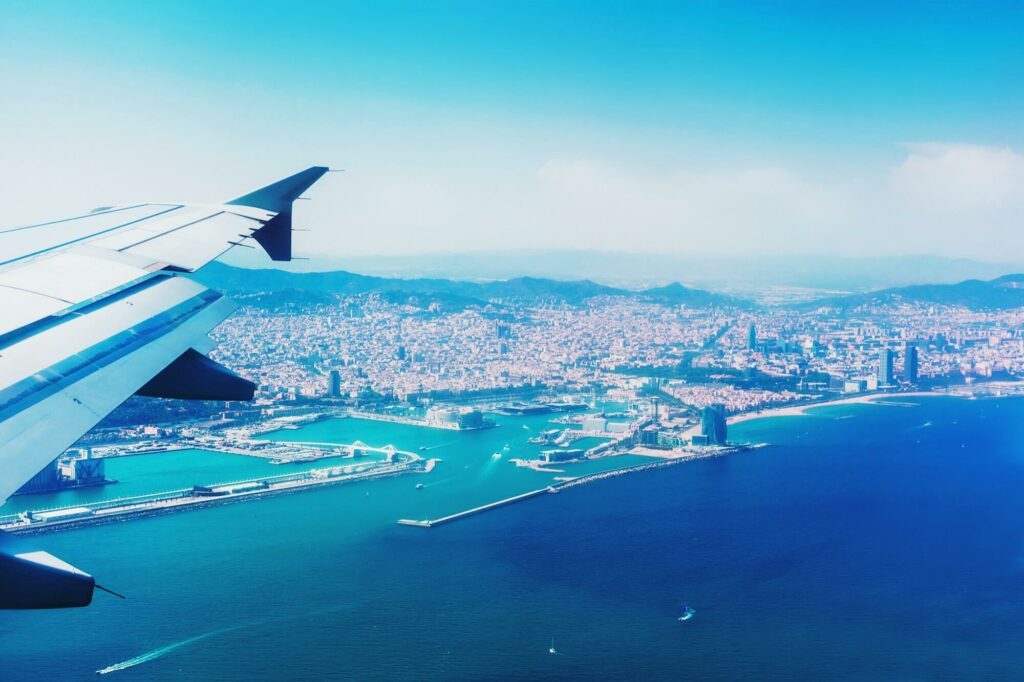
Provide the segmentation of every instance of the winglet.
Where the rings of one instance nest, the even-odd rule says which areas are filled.
[[[274,261],[290,261],[292,252],[292,203],[323,175],[330,170],[326,167],[314,166],[284,179],[227,202],[230,205],[241,205],[254,207],[277,213],[275,217],[252,235]]]
[[[330,169],[326,167],[314,166],[281,180],[227,202],[230,205],[241,205],[254,207],[278,213],[288,210],[296,199]]]

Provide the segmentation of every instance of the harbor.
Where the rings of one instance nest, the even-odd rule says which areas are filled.
[[[372,419],[355,413],[332,419],[316,419],[272,432],[237,429],[199,435],[141,453],[139,447],[127,447],[123,457],[115,448],[92,448],[97,462],[111,461],[125,491],[111,499],[107,494],[63,493],[45,497],[46,504],[31,504],[29,495],[0,514],[0,529],[29,534],[170,513],[342,483],[394,477],[406,473],[431,473],[444,453],[446,475],[426,478],[395,508],[404,526],[433,527],[540,496],[608,477],[744,450],[750,446],[688,446],[674,449],[654,448],[631,443],[631,431],[612,432],[608,420],[584,418],[575,428],[552,429],[554,416],[547,414],[501,416],[502,429],[465,429],[431,428],[419,421],[390,415],[385,419]],[[447,423],[491,423],[470,408],[434,409],[430,415]],[[167,487],[156,487],[139,474],[160,468],[165,472]],[[449,513],[456,489],[466,505],[461,512]],[[389,443],[377,447],[362,439]]]
[[[413,473],[431,473],[438,460],[422,458],[415,453],[397,450],[392,445],[374,449],[364,445],[367,449],[386,453],[385,459],[214,484],[195,484],[190,487],[82,504],[33,510],[0,516],[0,530],[21,534],[41,533],[198,509],[226,503],[238,502],[323,487],[392,477]]]

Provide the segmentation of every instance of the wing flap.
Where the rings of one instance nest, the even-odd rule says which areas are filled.
[[[247,238],[254,232],[264,226],[261,222],[229,212],[222,211],[193,224],[155,236],[151,235],[145,240],[120,249],[123,252],[147,257],[167,262],[182,270],[191,271],[196,270],[231,248],[233,244]]]
[[[50,256],[33,260],[23,266],[0,273],[0,286],[27,291],[63,301],[70,305],[89,300],[149,275],[145,270],[108,259],[71,252],[61,252]]]
[[[0,335],[6,334],[63,309],[67,307],[67,302],[23,290],[0,286],[0,310],[3,314],[0,318]]]
[[[103,236],[180,209],[182,205],[170,204],[143,204],[107,210],[41,224],[0,230],[0,267],[42,254],[56,251]]]

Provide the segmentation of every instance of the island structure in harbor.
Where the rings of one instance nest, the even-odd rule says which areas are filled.
[[[456,431],[471,431],[495,428],[498,424],[485,416],[481,410],[472,407],[442,406],[429,407],[421,417],[410,414],[405,414],[394,410],[390,411],[384,410],[379,411],[355,410],[348,412],[350,416],[365,419]]]

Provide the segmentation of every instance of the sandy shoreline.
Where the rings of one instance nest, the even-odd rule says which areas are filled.
[[[957,386],[950,390],[889,393],[883,392],[810,402],[797,405],[792,405],[733,415],[727,418],[727,423],[731,425],[763,418],[806,415],[808,410],[819,407],[882,402],[900,406],[899,400],[904,398],[927,397],[931,396],[967,398],[996,389],[1014,387],[1018,389],[1024,386],[1023,382],[995,382],[970,386]]]
[[[795,405],[766,409],[754,412],[743,413],[727,417],[727,423],[731,425],[763,418],[806,415],[807,410],[819,407],[870,403],[882,398],[905,397],[932,395],[943,395],[935,392],[920,392],[916,393],[894,394],[879,393],[818,401]]]

